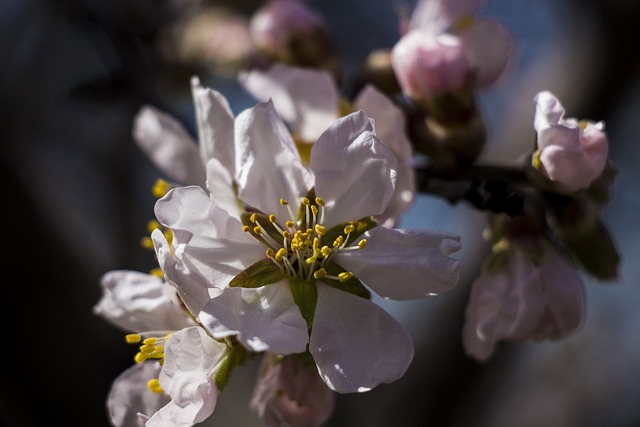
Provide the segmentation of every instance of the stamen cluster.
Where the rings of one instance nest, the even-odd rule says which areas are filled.
[[[328,274],[326,268],[334,255],[341,251],[364,249],[366,243],[365,239],[360,240],[357,245],[350,245],[350,238],[355,229],[354,224],[346,224],[341,233],[328,245],[327,228],[323,225],[325,201],[321,198],[316,196],[313,202],[307,196],[301,200],[299,219],[295,216],[288,202],[284,199],[280,199],[280,204],[286,207],[289,213],[290,219],[285,222],[283,227],[278,224],[275,214],[268,215],[269,226],[276,231],[276,235],[266,232],[266,227],[261,223],[257,214],[251,214],[249,221],[253,226],[245,225],[242,230],[247,232],[267,247],[266,256],[284,273],[293,278],[308,281],[321,278],[337,280],[341,282],[345,282],[353,277],[352,272],[342,272],[336,276]]]

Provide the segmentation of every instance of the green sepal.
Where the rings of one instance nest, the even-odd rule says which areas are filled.
[[[242,271],[231,280],[229,284],[230,287],[257,288],[278,282],[286,277],[287,277],[271,259],[266,258],[259,261]]]
[[[328,285],[335,288],[352,294],[367,299],[371,299],[371,293],[357,277],[353,277],[350,279],[342,282],[332,279],[324,279],[323,282]],[[328,275],[337,276],[341,273],[347,271],[340,266],[334,263],[330,263],[325,266],[325,270],[327,271]]]
[[[598,207],[604,206],[610,199],[609,193],[618,173],[617,169],[611,162],[607,162],[605,168],[601,174],[586,190],[587,195],[592,202]]]
[[[558,207],[548,215],[548,222],[555,234],[571,252],[586,272],[598,279],[605,281],[617,279],[620,260],[620,256],[613,238],[598,214],[591,205],[573,200],[565,205]]]
[[[317,300],[317,289],[315,283],[312,281],[304,281],[299,279],[291,278],[289,282],[290,283],[290,287],[294,300],[307,324],[309,330],[313,323],[313,322]]]
[[[250,219],[252,215],[256,215],[256,219],[259,223],[264,232],[277,242],[282,242],[283,238],[282,234],[276,229],[269,219],[269,216],[263,213],[259,212],[245,212],[241,214],[241,220],[243,224],[249,226],[250,230],[249,233],[265,244],[265,245],[270,246],[268,242],[267,242],[261,234],[257,234],[253,231],[254,227],[258,225],[257,223],[253,223]]]
[[[322,237],[322,245],[328,245],[330,248],[337,237],[344,234],[344,227],[349,224],[354,225],[355,229],[350,235],[347,245],[350,244],[367,231],[379,225],[370,217],[365,217],[356,221],[352,221],[334,226],[326,231],[326,232]]]
[[[229,381],[234,370],[239,364],[243,363],[247,355],[247,350],[241,345],[236,345],[230,349],[230,351],[223,359],[218,367],[214,378],[217,389],[221,391],[225,388]]]

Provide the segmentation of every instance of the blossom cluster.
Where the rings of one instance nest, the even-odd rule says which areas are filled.
[[[618,261],[616,249],[598,215],[614,173],[607,159],[607,139],[603,124],[567,118],[559,100],[547,90],[536,94],[533,123],[538,143],[513,180],[497,167],[480,187],[473,178],[487,134],[476,101],[477,93],[498,83],[507,70],[515,49],[514,39],[499,21],[479,16],[483,0],[420,0],[411,16],[398,16],[399,36],[395,47],[372,54],[354,94],[348,95],[340,83],[342,71],[321,18],[303,0],[269,0],[247,20],[226,20],[234,31],[246,31],[246,44],[209,60],[221,64],[256,101],[252,107],[236,112],[226,97],[194,75],[190,81],[197,135],[169,114],[147,104],[134,119],[133,139],[163,176],[152,189],[158,198],[147,243],[158,261],[158,269],[148,273],[126,270],[106,272],[101,281],[103,294],[94,311],[125,332],[126,341],[139,347],[132,366],[115,379],[106,404],[114,426],[189,426],[207,420],[236,368],[259,356],[263,360],[249,407],[268,425],[318,426],[330,419],[337,393],[361,393],[403,377],[414,357],[413,338],[396,319],[372,301],[372,294],[399,301],[436,297],[457,285],[461,266],[453,255],[461,249],[461,238],[453,232],[399,228],[403,215],[411,208],[418,192],[435,194],[456,202],[464,199],[487,213],[492,252],[471,291],[461,338],[468,355],[480,361],[490,358],[501,340],[558,339],[577,331],[584,319],[585,292],[574,263],[601,280],[614,279]],[[603,262],[593,263],[592,246],[597,239],[610,253]],[[441,181],[464,185],[464,195],[453,199]],[[200,21],[181,35],[208,28]]]

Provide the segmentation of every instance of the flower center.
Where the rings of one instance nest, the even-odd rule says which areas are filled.
[[[266,256],[284,273],[293,278],[308,281],[321,278],[337,280],[341,282],[345,282],[354,276],[351,272],[342,272],[335,276],[329,275],[325,268],[335,254],[341,251],[360,250],[366,246],[366,239],[361,239],[356,245],[350,244],[350,238],[355,229],[354,224],[346,224],[338,234],[332,232],[330,237],[324,224],[324,200],[316,196],[313,201],[306,197],[301,200],[299,217],[295,216],[288,202],[282,198],[279,203],[287,208],[290,218],[283,225],[279,223],[274,213],[261,219],[255,212],[249,218],[251,225],[245,225],[242,230],[250,234],[266,247]],[[264,224],[265,218],[269,223]]]

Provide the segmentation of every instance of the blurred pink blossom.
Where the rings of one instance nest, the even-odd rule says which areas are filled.
[[[556,339],[562,338],[577,330],[583,323],[585,303],[584,288],[575,270],[550,243],[543,243],[542,254],[537,260],[530,251],[516,244],[505,254],[497,255],[508,257],[503,264],[486,271],[473,283],[469,302],[466,311],[466,319],[463,331],[463,344],[467,354],[481,361],[488,359],[493,353],[497,342],[501,340]]]
[[[280,426],[283,422],[295,427],[313,427],[321,425],[331,416],[335,405],[335,392],[328,388],[318,373],[314,366],[305,366],[300,359],[294,356],[286,357],[280,361],[271,356],[267,355],[254,390],[250,406],[268,426]]]

